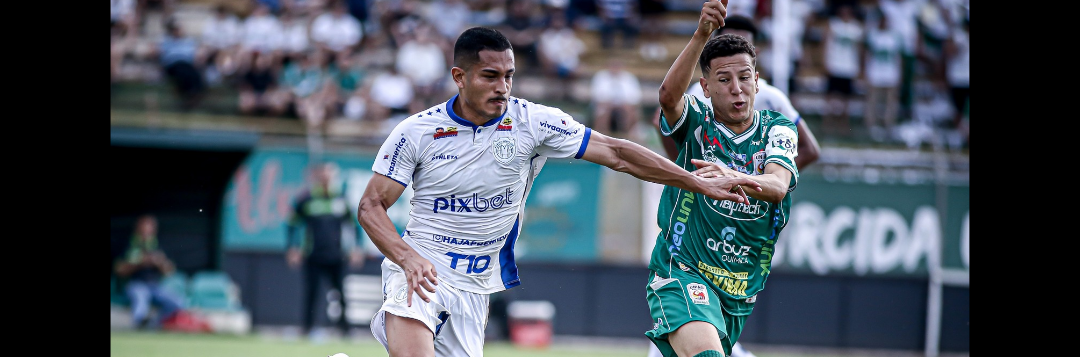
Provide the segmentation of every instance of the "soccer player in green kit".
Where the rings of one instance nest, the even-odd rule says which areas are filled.
[[[661,111],[661,132],[675,141],[680,149],[676,164],[705,177],[720,176],[749,177],[760,184],[760,190],[746,190],[747,202],[719,201],[673,187],[665,187],[658,210],[657,221],[661,229],[650,259],[651,276],[646,291],[654,327],[645,333],[666,357],[716,357],[729,355],[769,275],[774,247],[780,231],[787,223],[791,202],[790,192],[796,187],[798,172],[794,160],[797,155],[798,134],[795,124],[779,112],[753,109],[758,86],[755,48],[745,37],[726,34],[709,39],[714,29],[723,26],[727,2],[711,0],[704,3],[695,33],[667,73],[659,91]],[[715,111],[695,97],[683,94],[692,79],[695,64],[700,65],[703,77],[698,80]]]

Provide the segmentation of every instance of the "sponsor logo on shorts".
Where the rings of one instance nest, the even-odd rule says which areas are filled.
[[[756,303],[757,296],[756,294],[752,296],[751,297],[746,299],[745,302],[748,303]]]
[[[405,301],[408,295],[407,292],[407,286],[402,286],[395,292],[394,296],[394,300],[397,302],[401,302]]]
[[[689,295],[691,300],[694,304],[698,304],[709,305],[709,300],[705,285],[698,283],[691,283],[686,286],[686,289]]]

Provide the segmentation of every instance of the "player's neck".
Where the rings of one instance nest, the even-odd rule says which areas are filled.
[[[495,118],[485,118],[482,114],[472,110],[470,107],[464,104],[464,99],[459,95],[457,100],[455,100],[452,106],[453,111],[461,118],[477,126],[481,126]]]
[[[747,130],[750,129],[753,124],[756,113],[752,111],[750,115],[746,119],[740,120],[727,118],[723,119],[718,118],[719,122],[730,130],[736,135],[741,134]]]

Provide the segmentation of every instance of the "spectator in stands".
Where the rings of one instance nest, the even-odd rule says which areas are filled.
[[[282,5],[280,10],[288,10],[293,12],[297,17],[306,18],[315,16],[324,10],[330,0],[279,0]],[[267,0],[259,0],[263,2]]]
[[[635,141],[641,141],[636,129],[640,116],[640,105],[642,96],[640,83],[636,75],[626,69],[621,59],[612,58],[608,60],[607,67],[596,72],[592,78],[590,94],[592,102],[593,116],[593,128],[605,132]]]
[[[523,66],[539,66],[540,62],[537,52],[537,45],[543,26],[539,19],[534,17],[537,7],[536,0],[507,0],[507,11],[505,19],[494,28],[504,34],[512,45],[517,62],[518,70],[522,70]]]
[[[968,124],[964,119],[968,117],[969,109],[970,46],[969,31],[969,18],[965,15],[960,24],[955,27],[951,36],[945,45],[945,53],[946,65],[945,69],[946,79],[949,89],[954,111],[954,115],[952,123],[954,129],[959,130],[964,142],[968,142],[969,130]]]
[[[251,14],[244,20],[242,28],[243,33],[241,41],[242,52],[240,57],[241,63],[251,63],[250,58],[256,52],[275,53],[280,47],[283,32],[281,24],[277,17],[270,12],[270,8],[264,4],[258,3]]]
[[[828,81],[826,93],[826,105],[823,123],[826,130],[838,135],[850,136],[850,126],[849,107],[854,94],[855,81],[860,73],[860,58],[864,36],[862,23],[857,19],[853,5],[847,3],[843,3],[837,7],[837,13],[829,19],[826,30],[825,39],[824,60]]]
[[[136,4],[135,0],[111,0],[111,25],[114,27],[120,26],[127,31],[134,33],[137,29],[138,20],[136,16]]]
[[[205,86],[202,69],[204,57],[196,39],[187,35],[176,20],[170,19],[165,23],[166,33],[157,46],[151,52],[151,57],[157,57],[163,70],[172,83],[181,101],[181,110],[186,111],[194,109],[202,99],[205,91]]]
[[[322,13],[315,17],[311,25],[311,38],[318,49],[327,53],[330,60],[338,57],[351,55],[363,38],[363,31],[361,23],[349,13],[344,0],[335,0],[330,5],[329,10]]]
[[[281,24],[283,33],[281,45],[280,49],[281,53],[281,64],[286,64],[295,61],[303,54],[313,49],[310,38],[309,29],[309,24],[304,18],[297,15],[292,8],[284,8],[279,15],[279,20]]]
[[[863,53],[864,63],[864,76],[867,86],[867,92],[864,108],[864,122],[872,140],[883,141],[889,138],[895,127],[899,112],[899,90],[902,72],[901,54],[903,45],[901,35],[888,25],[888,17],[878,16],[868,29],[866,35],[866,49]]]
[[[414,105],[415,99],[415,94],[411,80],[406,76],[397,71],[395,65],[386,66],[385,71],[375,75],[373,79],[369,90],[371,101],[369,101],[367,107],[370,112],[370,118],[374,120],[376,124],[384,123],[393,116],[402,116],[417,112],[422,109],[419,105]]]
[[[641,34],[643,42],[640,48],[642,58],[648,61],[655,61],[666,62],[668,54],[667,48],[664,45],[664,37],[666,30],[665,16],[668,11],[665,0],[640,0],[638,8],[639,15],[641,19]]]
[[[184,297],[176,295],[161,284],[163,278],[175,272],[175,265],[158,246],[157,235],[157,218],[152,215],[143,215],[138,218],[129,246],[114,264],[114,271],[120,279],[131,305],[132,318],[137,328],[145,328],[158,325],[162,322],[170,319],[184,308]],[[158,308],[156,321],[151,319],[151,309],[154,305]]]
[[[443,90],[449,77],[448,73],[450,64],[445,54],[451,50],[451,45],[440,36],[431,25],[422,21],[415,30],[412,38],[401,45],[397,52],[395,65],[398,72],[403,74],[409,78],[414,86],[413,91],[417,99],[424,102],[422,106],[433,105],[443,98]]]
[[[325,115],[325,109],[323,99],[321,95],[327,75],[324,66],[323,53],[319,51],[314,51],[302,57],[298,63],[291,63],[282,70],[282,84],[287,91],[289,101],[293,106],[298,117],[310,128],[320,128]]]
[[[640,24],[638,23],[636,1],[634,0],[596,0],[597,4],[598,14],[601,21],[600,31],[601,35],[601,44],[604,49],[611,49],[614,45],[614,39],[616,32],[620,33],[623,47],[629,49],[635,47]]]
[[[258,53],[252,58],[253,64],[248,66],[239,84],[239,108],[242,115],[254,115],[264,113],[274,116],[278,116],[284,113],[287,104],[279,87],[277,81],[278,76],[272,55],[267,53]]]
[[[557,94],[558,99],[568,100],[572,98],[572,84],[580,75],[580,58],[586,49],[585,44],[577,35],[574,29],[567,22],[565,12],[559,11],[551,14],[549,25],[541,33],[539,39],[539,55],[544,72],[549,78],[557,79],[558,87],[550,89]]]
[[[220,78],[233,75],[240,64],[237,58],[241,34],[241,22],[225,5],[219,5],[215,7],[214,16],[210,17],[203,26],[200,40],[206,55],[206,80],[212,84],[219,82]]]
[[[111,83],[114,84],[120,80],[122,67],[125,57],[131,52],[134,47],[136,39],[132,31],[133,28],[118,23],[114,23],[111,28],[111,40],[110,44],[111,58]]]
[[[471,10],[464,0],[433,0],[429,6],[428,11],[425,17],[428,23],[433,24],[440,35],[444,37],[447,41],[455,41],[457,37],[461,34],[470,23]]]
[[[884,16],[889,18],[888,22],[892,28],[901,34],[903,38],[902,69],[903,67],[900,90],[900,105],[901,117],[910,116],[912,112],[914,99],[913,90],[917,54],[921,41],[918,26],[918,15],[922,1],[918,0],[878,0],[878,6]]]
[[[361,267],[364,262],[358,225],[346,197],[342,181],[338,179],[338,166],[330,161],[315,165],[310,186],[301,192],[295,199],[287,226],[288,244],[286,255],[287,264],[293,269],[303,267],[304,294],[303,299],[303,332],[310,337],[319,337],[313,329],[315,313],[315,299],[323,294],[318,294],[321,281],[325,279],[337,293],[342,304],[342,312],[336,322],[343,335],[348,332],[348,322],[345,316],[348,304],[344,296],[343,281],[348,266]]]

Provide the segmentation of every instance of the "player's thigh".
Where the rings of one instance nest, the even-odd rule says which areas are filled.
[[[416,348],[433,352],[434,347],[433,343],[417,343],[417,341],[432,341],[437,329],[451,313],[444,307],[452,305],[447,303],[445,291],[449,286],[437,286],[436,294],[428,293],[432,302],[426,302],[409,289],[405,274],[398,268],[393,268],[384,260],[382,267],[383,303],[370,322],[369,326],[374,336],[388,351],[396,352],[400,349]],[[412,294],[412,303],[409,307],[408,298]]]
[[[485,337],[485,329],[489,312],[489,294],[479,294],[457,290],[454,293],[457,297],[449,317],[441,326],[436,326],[435,349],[438,356],[453,357],[481,357],[483,353],[483,348]]]
[[[704,346],[708,349],[722,349],[729,356],[734,339],[729,339],[731,323],[728,315],[724,313],[716,292],[710,289],[704,279],[692,271],[673,270],[670,278],[661,278],[654,274],[646,287],[648,302],[653,323],[653,329],[645,333],[665,356],[675,356],[676,351],[683,352],[687,349],[697,348]],[[672,338],[678,330],[683,337]],[[681,347],[672,345],[681,343]],[[693,343],[686,345],[688,341]]]

